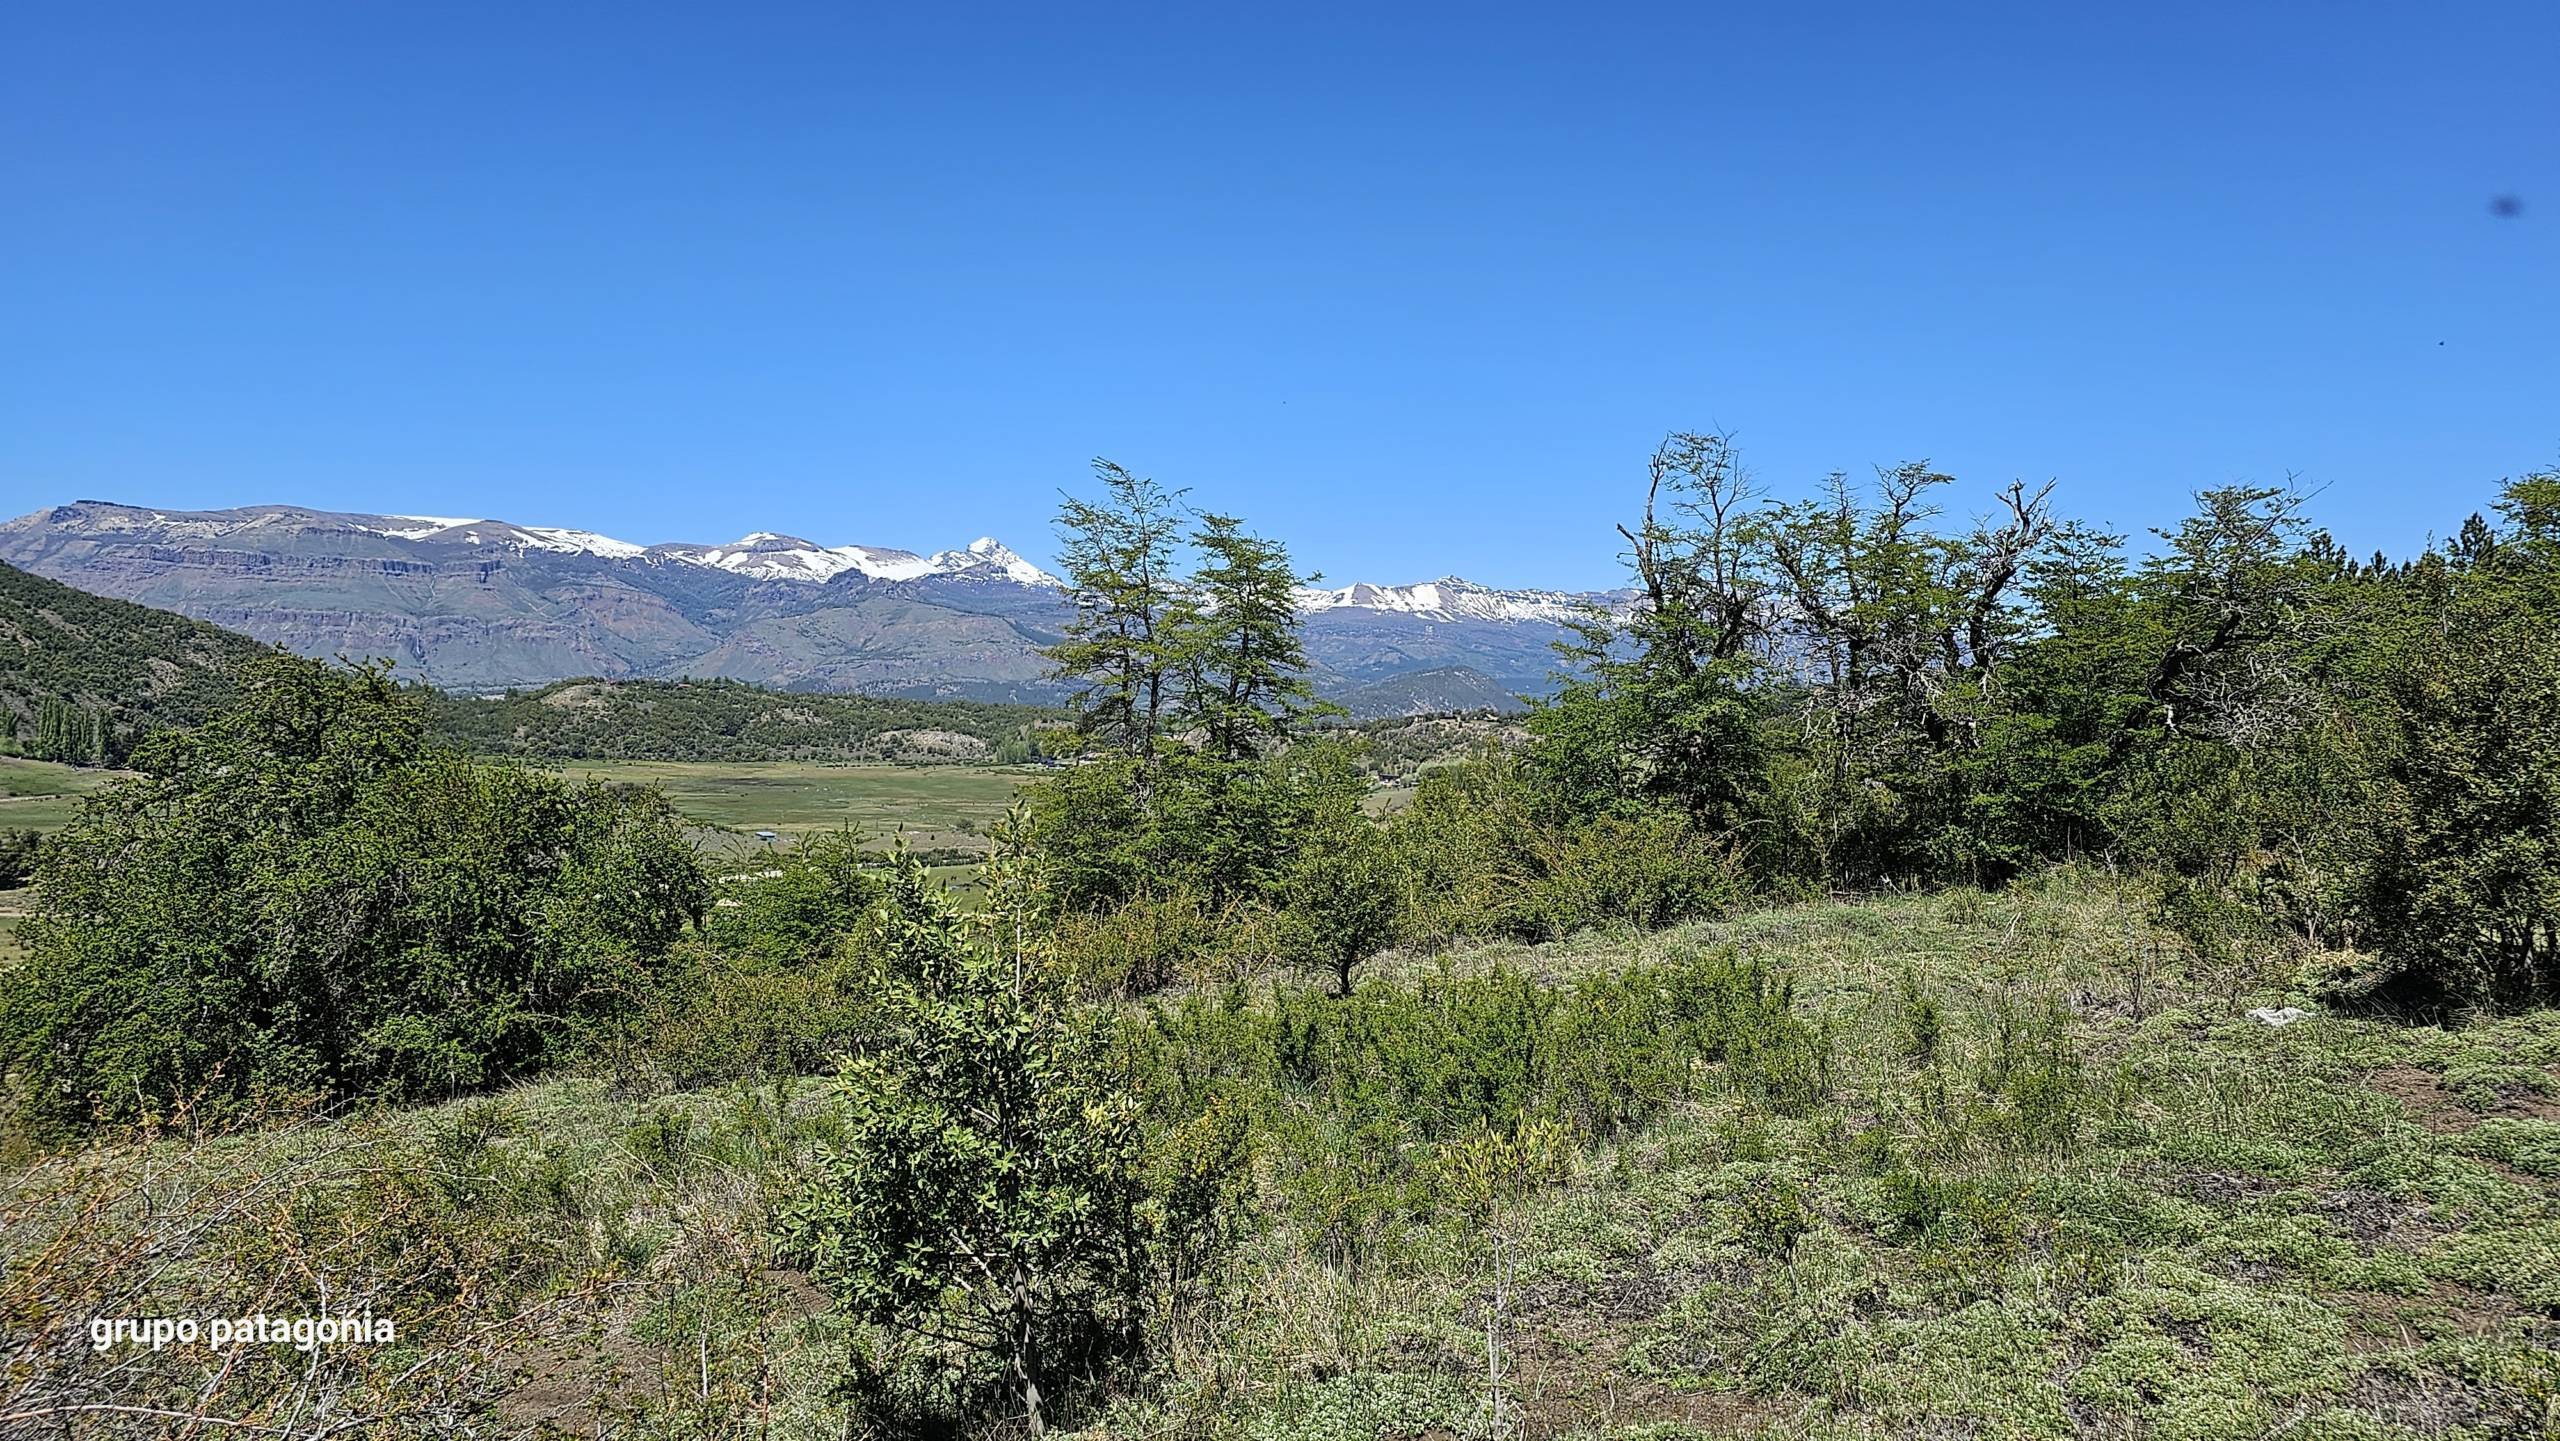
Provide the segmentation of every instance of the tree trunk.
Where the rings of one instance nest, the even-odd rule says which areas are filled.
[[[1046,1434],[1036,1338],[1027,1285],[1018,1281],[1013,1296],[1013,1343],[1008,1365],[1009,1377],[1022,1409],[1028,1434],[1036,1438]]]

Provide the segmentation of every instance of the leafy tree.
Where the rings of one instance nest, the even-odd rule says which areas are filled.
[[[2002,667],[2029,629],[2016,595],[2034,560],[2054,539],[2049,485],[2032,493],[2020,482],[1999,492],[2000,516],[1959,537],[1933,532],[1929,493],[1952,479],[1916,462],[1879,470],[1872,503],[1836,473],[1823,499],[1772,507],[1757,521],[1785,599],[1780,647],[1806,688],[1803,733],[1812,739],[1816,843],[1833,868],[1873,875],[1921,868],[1954,803],[1950,758],[1975,746]]]
[[[705,929],[710,938],[728,952],[784,962],[804,962],[824,957],[840,939],[854,932],[879,897],[880,881],[867,867],[870,858],[858,833],[848,829],[812,834],[774,857],[760,872],[720,878],[718,903],[707,913]]]
[[[703,909],[702,877],[675,815],[655,792],[596,786],[472,762],[422,741],[416,705],[378,667],[347,671],[276,656],[241,676],[236,706],[195,732],[159,732],[134,757],[141,777],[100,790],[42,851],[35,908],[22,930],[31,956],[0,981],[0,1057],[20,1075],[20,1103],[46,1129],[159,1114],[192,1095],[218,1105],[269,1091],[440,1096],[537,1072],[581,1045],[596,1022],[635,1001],[649,983],[649,967]]]
[[[1133,1329],[1143,1278],[1141,1151],[1136,1101],[1099,1042],[1061,1003],[1040,951],[1028,878],[1017,859],[993,864],[991,910],[983,924],[960,916],[911,856],[899,864],[865,939],[880,969],[879,1044],[849,1061],[839,1084],[848,1134],[821,1159],[816,1179],[783,1212],[784,1244],[864,1322],[997,1361],[1016,1410],[1035,1436],[1046,1429],[1060,1354]]]
[[[1771,625],[1767,555],[1744,512],[1753,495],[1726,436],[1675,433],[1653,455],[1643,520],[1637,529],[1620,528],[1644,600],[1623,623],[1597,613],[1574,623],[1574,638],[1558,647],[1570,668],[1556,696],[1531,714],[1532,756],[1548,789],[1567,813],[1586,814],[1636,803],[1671,803],[1720,828],[1738,826],[1756,807],[1767,773],[1752,685],[1761,672],[1755,648]]]
[[[2403,582],[2408,608],[2385,677],[2387,732],[2352,825],[2337,833],[2350,855],[2352,899],[2366,936],[2392,969],[2380,998],[2397,1005],[2423,1007],[2529,1003],[2560,995],[2560,476],[2535,475],[2509,485],[2499,506],[2510,526],[2490,544],[2473,535],[2454,563],[2429,556]]]
[[[1302,844],[1277,893],[1303,960],[1332,974],[1336,996],[1349,996],[1355,968],[1399,939],[1404,913],[1403,874],[1388,833],[1355,810],[1331,814]]]
[[[1060,906],[1078,912],[1184,892],[1212,912],[1260,893],[1275,883],[1308,816],[1332,789],[1363,786],[1354,769],[1300,739],[1310,719],[1337,711],[1312,696],[1295,605],[1300,578],[1282,546],[1246,532],[1232,516],[1200,515],[1187,540],[1197,564],[1176,580],[1179,496],[1106,462],[1097,464],[1108,494],[1098,503],[1069,499],[1061,513],[1065,570],[1079,611],[1065,638],[1047,652],[1063,674],[1084,682],[1075,703],[1093,752],[1069,773],[1032,787],[1026,837],[1049,860]]]
[[[40,840],[39,833],[31,829],[0,830],[0,890],[23,886],[33,874]]]

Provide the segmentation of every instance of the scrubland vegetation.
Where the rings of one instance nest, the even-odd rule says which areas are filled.
[[[1376,815],[1377,764],[1306,689],[1283,548],[1116,467],[1061,517],[1078,619],[1052,656],[1077,684],[1078,761],[1027,786],[965,908],[908,855],[885,869],[854,834],[820,833],[736,874],[710,872],[649,788],[578,784],[445,751],[379,673],[265,661],[223,719],[155,739],[39,853],[26,958],[0,976],[9,1113],[0,1426],[74,1436],[229,1426],[291,1434],[832,1436],[1038,1433],[1227,1437],[2528,1437],[2560,1424],[2560,479],[2526,478],[2448,545],[2406,563],[2348,561],[2279,490],[2213,490],[2144,552],[2056,517],[2045,494],[2013,486],[1970,526],[1934,514],[1946,477],[1909,465],[1800,503],[1761,501],[1717,436],[1673,436],[1625,533],[1642,605],[1590,621],[1557,697]],[[92,1316],[387,1314],[396,1343],[91,1351]]]

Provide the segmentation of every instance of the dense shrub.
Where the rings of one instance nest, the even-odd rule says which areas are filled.
[[[881,880],[872,865],[878,853],[864,851],[861,835],[849,829],[812,834],[754,869],[714,877],[712,904],[705,917],[704,932],[717,948],[729,954],[775,962],[807,962],[825,958],[858,923],[882,893]]]
[[[199,731],[156,735],[135,756],[141,777],[100,790],[43,850],[25,963],[0,978],[0,1055],[17,1078],[19,1107],[40,1130],[149,1117],[196,1097],[213,1106],[268,1091],[405,1098],[444,1095],[535,1073],[594,1039],[594,1026],[640,999],[655,963],[704,909],[703,879],[675,815],[656,792],[567,783],[520,769],[484,766],[422,742],[417,712],[379,670],[344,671],[279,657],[247,672],[236,707]]]
[[[1091,995],[1130,996],[1152,994],[1182,979],[1200,979],[1226,947],[1239,918],[1235,908],[1213,913],[1196,893],[1178,888],[1166,894],[1142,894],[1105,910],[1066,913],[1053,922],[1059,973],[1078,990]]]
[[[1553,986],[1506,967],[1479,974],[1445,972],[1408,984],[1368,983],[1339,998],[1314,987],[1284,985],[1261,997],[1242,984],[1192,993],[1121,1017],[1118,1041],[1151,1112],[1166,1127],[1222,1107],[1242,1110],[1280,1169],[1275,1181],[1289,1215],[1341,1255],[1356,1253],[1382,1231],[1426,1216],[1437,1201],[1436,1146],[1489,1129],[1507,1135],[1527,1121],[1554,1121],[1583,1136],[1606,1135],[1646,1122],[1664,1106],[1717,1082],[1704,1063],[1723,1061],[1722,1083],[1781,1108],[1805,1104],[1831,1088],[1828,1038],[1794,1014],[1789,987],[1767,968],[1716,949]]]
[[[1755,886],[1734,843],[1679,810],[1645,809],[1578,817],[1553,811],[1520,765],[1505,756],[1490,756],[1428,773],[1413,803],[1395,822],[1396,846],[1413,906],[1406,933],[1424,941],[1470,934],[1547,940],[1590,927],[1621,925],[1650,928],[1727,912],[1751,894]]]
[[[698,939],[680,943],[659,963],[655,982],[640,1005],[627,1013],[607,1057],[610,1074],[621,1086],[640,1094],[655,1094],[738,1081],[823,1073],[868,1036],[871,1011],[864,969],[847,955],[784,961],[751,954],[735,954]]]
[[[40,837],[33,829],[0,830],[0,890],[25,885],[33,874]]]
[[[2518,1004],[2560,995],[2560,629],[2560,480],[2510,495],[2522,528],[2491,556],[2464,570],[2431,567],[2413,584],[2415,629],[2388,673],[2384,704],[2392,740],[2369,784],[2361,828],[2345,837],[2353,855],[2354,899],[2365,939],[2392,965],[2384,996],[2416,1006]]]
[[[880,1346],[856,1352],[855,1394],[877,1403],[914,1388],[899,1379],[907,1347],[924,1346],[939,1360],[925,1371],[969,1369],[996,1382],[1035,1435],[1054,1406],[1060,1377],[1126,1348],[1139,1329],[1148,1236],[1140,1215],[1145,1182],[1136,1101],[1089,1027],[1067,1008],[1018,908],[1025,899],[1000,872],[993,885],[997,924],[982,927],[959,915],[911,858],[896,871],[863,946],[877,988],[878,1037],[849,1060],[839,1084],[846,1130],[779,1218],[784,1247],[863,1322],[880,1329]]]

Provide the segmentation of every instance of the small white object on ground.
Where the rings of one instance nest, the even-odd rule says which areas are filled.
[[[2309,1012],[2295,1006],[2254,1008],[2246,1013],[2249,1018],[2271,1027],[2282,1027],[2309,1016]]]

